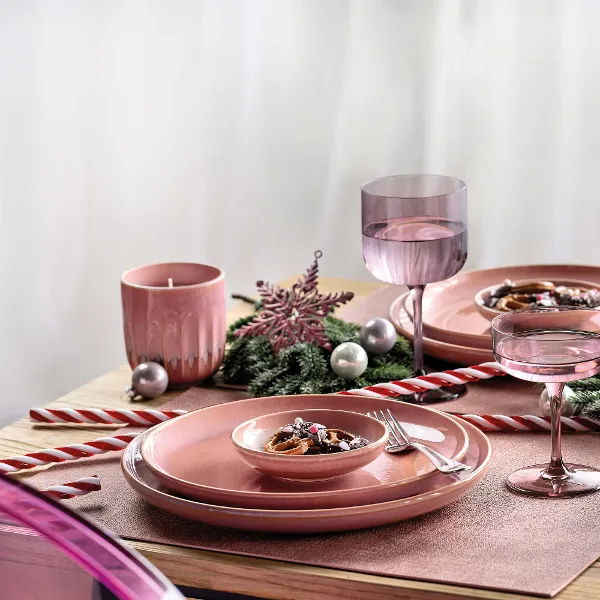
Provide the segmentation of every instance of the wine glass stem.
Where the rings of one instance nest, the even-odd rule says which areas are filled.
[[[408,286],[413,303],[413,308],[414,316],[413,320],[414,332],[413,344],[414,350],[414,359],[413,368],[415,376],[425,375],[424,365],[423,344],[422,315],[422,299],[425,285],[415,285],[413,286]]]
[[[564,387],[564,383],[557,382],[545,384],[550,402],[551,426],[551,432],[552,450],[550,463],[546,470],[547,475],[553,477],[568,477],[568,472],[565,466],[562,458],[561,439],[561,419],[562,397]]]

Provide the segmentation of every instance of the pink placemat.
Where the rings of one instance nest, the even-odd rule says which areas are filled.
[[[68,503],[121,537],[383,575],[549,596],[556,594],[600,555],[600,521],[598,517],[599,495],[556,501],[524,497],[509,492],[504,485],[506,477],[517,467],[548,460],[550,447],[548,434],[491,434],[494,453],[490,470],[480,485],[457,503],[423,517],[375,529],[339,534],[300,537],[252,534],[217,528],[183,520],[146,504],[129,489],[120,471],[118,453],[55,466],[29,480],[39,488],[96,473],[102,478],[103,490]],[[470,385],[465,397],[446,405],[450,411],[492,411],[513,414],[536,412],[539,391],[534,386],[504,378]],[[212,388],[194,388],[164,406],[193,409],[244,398],[244,392]],[[592,434],[565,435],[565,453],[569,460],[586,464],[600,464],[600,438]],[[347,310],[344,317],[357,321],[380,315],[391,294],[378,293],[353,311]]]

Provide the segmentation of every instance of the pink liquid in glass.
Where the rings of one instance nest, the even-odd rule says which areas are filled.
[[[371,223],[363,228],[363,255],[367,267],[377,279],[392,283],[401,283],[409,285],[421,285],[444,280],[456,274],[463,266],[467,257],[467,233],[465,224],[438,217],[402,217]]]
[[[542,383],[574,381],[593,376],[600,372],[600,333],[566,329],[562,330],[553,329],[551,330],[534,330],[515,333],[498,341],[495,351],[497,361],[502,364],[507,372],[518,378]]]

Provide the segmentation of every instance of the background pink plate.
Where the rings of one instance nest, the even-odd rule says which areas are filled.
[[[489,349],[467,347],[448,343],[424,337],[423,343],[424,347],[424,353],[429,356],[442,360],[464,366],[472,366],[483,362],[494,361],[494,356],[491,347],[491,338],[489,338]],[[394,325],[398,333],[412,340],[414,331],[413,324],[405,308],[405,304],[410,302],[409,294],[405,293],[395,300],[390,307],[390,320]],[[478,313],[478,317],[483,318]]]
[[[149,432],[143,434],[131,442],[124,452],[121,463],[126,480],[142,499],[159,508],[184,518],[203,522],[211,525],[261,532],[307,534],[369,528],[415,517],[448,505],[462,497],[479,482],[488,468],[491,456],[491,447],[485,435],[470,424],[464,423],[470,443],[463,461],[473,467],[471,471],[448,475],[436,473],[429,478],[430,485],[428,490],[409,497],[381,503],[349,507],[312,510],[266,510],[212,505],[182,498],[168,492],[146,466],[141,456],[140,449]],[[377,399],[383,408],[394,407],[395,401]]]
[[[341,477],[327,481],[291,482],[263,475],[243,462],[233,448],[230,438],[232,430],[242,422],[262,414],[293,410],[301,417],[304,411],[316,408],[342,410],[365,414],[380,407],[379,400],[360,396],[305,395],[260,398],[208,407],[154,427],[144,439],[141,454],[149,469],[169,489],[205,502],[231,506],[276,509],[309,509],[352,506],[389,500],[426,490],[428,478],[434,470],[431,464],[421,453],[413,452],[392,455],[383,453],[365,467]],[[467,450],[468,438],[461,424],[444,414],[424,407],[394,401],[391,408],[412,436],[425,440],[440,453],[460,459]]]
[[[590,282],[600,287],[600,267],[580,265],[525,265],[463,272],[448,280],[428,285],[423,296],[423,316],[424,336],[439,341],[466,347],[487,349],[491,345],[489,320],[480,314],[474,300],[475,294],[483,288],[502,283],[505,279],[518,280],[530,279],[556,281],[565,280],[576,280]],[[406,310],[412,321],[413,315],[412,300],[406,303]]]

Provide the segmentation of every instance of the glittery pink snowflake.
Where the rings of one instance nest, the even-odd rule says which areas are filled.
[[[235,336],[265,336],[270,340],[275,353],[298,342],[310,342],[330,350],[331,345],[326,335],[322,319],[339,306],[351,300],[355,294],[348,292],[332,294],[320,294],[318,290],[318,260],[322,255],[322,251],[316,251],[314,261],[305,274],[289,290],[261,281],[257,281],[257,287],[263,302],[263,311],[250,322],[235,331]]]

